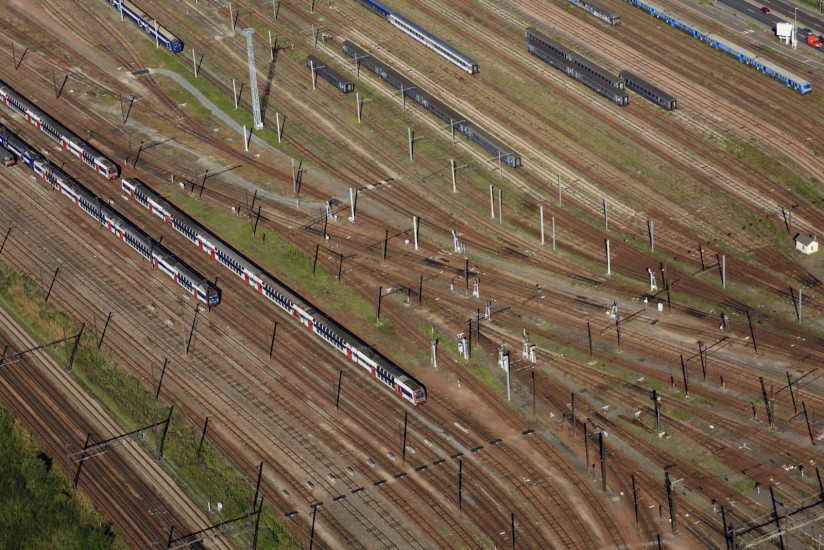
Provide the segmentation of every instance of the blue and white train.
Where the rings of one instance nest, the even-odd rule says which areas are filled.
[[[0,123],[0,143],[5,151],[9,152],[12,156],[12,164],[6,163],[6,166],[13,165],[15,161],[20,162],[31,168],[34,168],[34,161],[40,159],[40,155],[27,144],[13,133],[4,125]]]
[[[145,32],[149,36],[155,40],[156,44],[162,45],[173,52],[177,52],[182,51],[183,47],[182,41],[160,24],[155,19],[127,0],[104,0],[120,13],[121,19],[125,20],[127,18]]]
[[[96,220],[96,223],[113,233],[144,258],[151,261],[152,265],[171,278],[196,299],[211,306],[220,304],[220,290],[214,285],[130,222],[84,186],[44,159],[34,150],[19,138],[3,135],[3,145],[8,146],[28,166],[39,176]]]
[[[255,290],[284,310],[303,326],[389,388],[400,397],[415,405],[426,402],[426,392],[424,387],[393,363],[374,351],[362,340],[340,325],[239,252],[178,209],[137,178],[122,179],[122,189],[142,205],[188,239],[201,250],[230,270]]]
[[[389,23],[436,52],[440,55],[470,74],[475,74],[479,72],[479,63],[408,19],[372,0],[354,0],[360,4],[389,22]]]
[[[643,10],[694,37],[710,45],[714,48],[722,51],[765,74],[783,83],[787,86],[803,94],[811,92],[811,84],[803,78],[790,72],[723,38],[703,30],[698,30],[698,26],[679,17],[678,18],[668,10],[653,3],[648,0],[627,0],[627,2]]]
[[[70,130],[58,122],[42,110],[33,104],[0,79],[0,101],[22,116],[29,122],[60,144],[60,146],[79,158],[98,173],[109,179],[115,179],[119,174],[119,167],[99,151],[81,139]]]

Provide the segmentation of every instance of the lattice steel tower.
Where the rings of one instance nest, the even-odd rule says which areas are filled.
[[[241,29],[239,32],[246,37],[247,45],[247,53],[249,66],[250,82],[254,127],[256,129],[261,129],[263,126],[261,115],[255,65],[253,40],[254,28]]]

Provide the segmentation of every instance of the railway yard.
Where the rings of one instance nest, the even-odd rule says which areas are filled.
[[[0,310],[0,396],[130,547],[479,548],[820,548],[824,529],[824,296],[824,253],[801,254],[795,244],[824,235],[823,56],[802,41],[796,50],[775,40],[771,28],[718,2],[658,0],[657,5],[712,35],[699,41],[647,12],[661,9],[640,1],[599,0],[600,5],[554,0],[244,0],[139,0],[8,0],[0,27],[0,141],[15,154],[0,170],[0,267],[26,276],[51,307],[66,314],[107,362],[152,402],[151,426],[122,420],[72,370],[71,334],[55,347],[25,331],[19,312]],[[249,512],[237,518],[218,482],[199,487],[189,482],[176,450],[163,456],[165,410],[178,415],[170,436],[200,455],[203,442],[238,472]],[[411,35],[416,24],[438,38],[428,48]],[[247,44],[254,49],[257,87],[250,85]],[[88,155],[70,152],[78,139],[93,147]],[[142,29],[129,19],[141,11],[152,16]],[[73,134],[49,129],[48,115]],[[803,5],[805,21],[824,21]],[[743,63],[721,50],[738,47]],[[255,513],[265,508],[278,529]],[[256,103],[264,125],[254,128]]]

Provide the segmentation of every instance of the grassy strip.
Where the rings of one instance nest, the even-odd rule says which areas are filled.
[[[52,459],[39,448],[31,436],[10,411],[0,407],[0,462],[3,466],[0,484],[0,548],[44,548],[125,549],[126,545],[112,530],[111,525],[81,497],[72,497],[68,479],[62,470],[52,468]]]
[[[249,478],[239,471],[210,443],[204,442],[201,454],[197,456],[199,433],[181,413],[173,413],[165,442],[163,462],[166,469],[196,502],[203,503],[207,500],[223,502],[223,511],[219,514],[212,512],[210,518],[214,523],[243,514],[248,508],[250,496]],[[120,368],[111,356],[97,349],[95,335],[86,330],[77,348],[72,372],[84,388],[105,405],[126,432],[167,418],[168,407],[154,398],[139,381]],[[45,303],[35,283],[0,261],[0,302],[25,328],[37,341],[50,341],[80,331],[77,323],[50,303]],[[299,547],[297,540],[276,518],[272,510],[265,507],[257,547],[275,549]],[[63,348],[52,347],[49,352],[62,364],[68,363]],[[146,438],[137,439],[151,452],[156,448],[148,442],[155,439],[148,433]],[[81,545],[75,546],[58,544],[59,547],[102,547]],[[238,543],[246,535],[244,529]]]

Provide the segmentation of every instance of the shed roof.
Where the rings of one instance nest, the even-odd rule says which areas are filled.
[[[815,238],[811,235],[798,233],[795,237],[794,240],[799,243],[805,246],[809,246],[811,243],[815,242]]]

